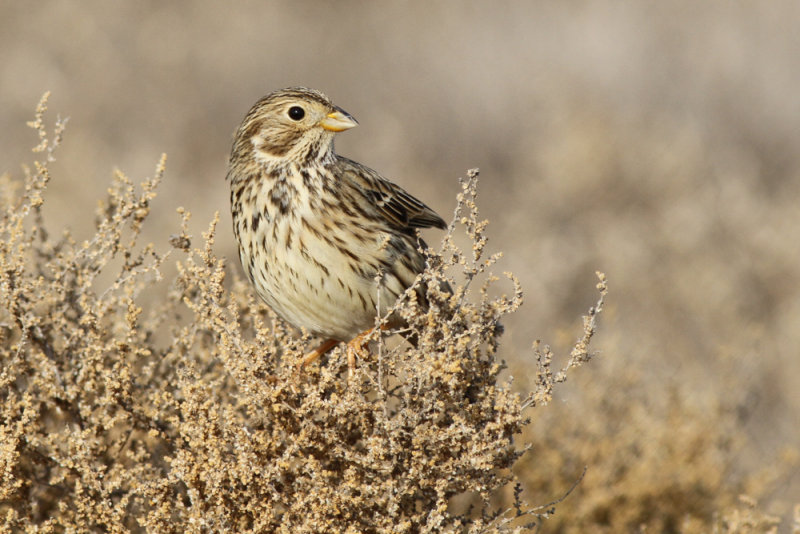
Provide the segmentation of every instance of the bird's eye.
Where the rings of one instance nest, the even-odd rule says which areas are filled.
[[[305,116],[305,112],[303,108],[298,106],[293,106],[288,110],[288,115],[292,120],[299,121]]]

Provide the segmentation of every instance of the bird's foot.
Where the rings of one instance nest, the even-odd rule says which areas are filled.
[[[352,378],[356,368],[356,357],[363,359],[368,355],[366,344],[368,343],[368,337],[373,333],[374,329],[369,329],[359,334],[346,344],[346,351],[348,362],[349,377]]]

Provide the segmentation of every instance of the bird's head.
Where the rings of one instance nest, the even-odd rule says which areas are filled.
[[[356,126],[357,122],[351,115],[334,105],[326,95],[313,89],[294,87],[276,91],[260,99],[253,107],[243,121],[236,134],[232,157],[249,155],[263,164],[283,164],[294,161],[300,164],[307,164],[333,157],[333,138],[336,133]]]

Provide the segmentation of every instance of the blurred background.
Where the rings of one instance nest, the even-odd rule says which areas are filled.
[[[572,375],[552,405],[532,413],[529,500],[544,503],[558,497],[587,464],[587,478],[563,506],[603,519],[602,511],[579,509],[615,480],[620,486],[604,505],[611,512],[646,493],[661,503],[667,489],[678,494],[676,508],[698,484],[722,506],[747,491],[763,509],[786,519],[800,499],[800,162],[800,4],[787,0],[742,3],[677,1],[636,3],[568,1],[502,2],[156,2],[0,2],[0,9],[0,170],[19,177],[38,139],[25,125],[43,92],[52,91],[49,120],[57,113],[70,118],[46,197],[45,216],[55,226],[69,226],[80,240],[92,235],[93,210],[117,167],[135,181],[152,175],[162,151],[168,154],[167,172],[145,232],[162,251],[179,224],[178,205],[192,211],[192,231],[198,237],[218,209],[222,216],[215,249],[239,270],[230,224],[226,163],[233,132],[251,105],[266,92],[293,84],[319,88],[360,121],[359,127],[337,137],[337,151],[380,171],[448,217],[454,209],[459,177],[472,167],[481,168],[480,207],[490,222],[490,247],[506,254],[496,271],[511,270],[522,280],[527,304],[507,321],[503,352],[520,392],[535,379],[530,344],[541,337],[562,360],[580,331],[580,316],[596,301],[595,270],[608,275],[610,292],[594,345],[599,357]],[[706,439],[702,454],[692,454],[691,444]],[[564,475],[553,487],[548,465]],[[700,478],[675,482],[680,470]],[[558,461],[544,462],[551,449],[559,449]],[[608,457],[615,458],[615,469],[603,470]],[[613,501],[628,490],[639,496]]]

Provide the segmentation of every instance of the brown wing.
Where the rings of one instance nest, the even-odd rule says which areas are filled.
[[[406,231],[416,228],[434,227],[444,229],[446,225],[445,221],[429,207],[408,193],[400,187],[380,176],[377,172],[354,161],[339,156],[336,164],[339,171],[336,175],[348,180],[362,192],[365,199],[369,201],[385,219],[390,224],[398,229]]]

